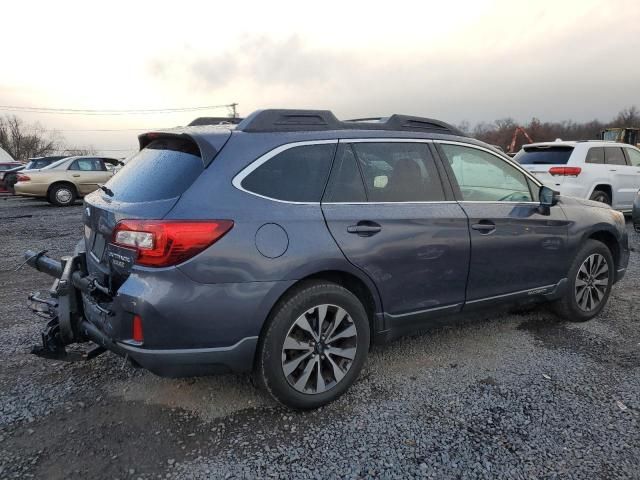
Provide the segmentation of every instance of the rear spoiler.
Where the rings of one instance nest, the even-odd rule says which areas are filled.
[[[193,131],[182,130],[170,131],[154,131],[145,133],[138,136],[140,148],[141,150],[148,146],[153,140],[165,138],[174,138],[193,143],[197,146],[205,168],[207,168],[231,136],[231,130],[225,129],[217,128],[214,130],[204,129],[200,131],[193,130]]]

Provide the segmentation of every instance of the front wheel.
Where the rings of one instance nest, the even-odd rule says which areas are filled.
[[[269,321],[259,348],[256,367],[259,378],[268,391],[276,400],[294,409],[310,409],[319,407],[336,399],[346,391],[356,379],[367,358],[370,338],[369,324],[364,306],[353,293],[337,284],[317,281],[305,284],[293,292],[277,306]]]
[[[564,297],[556,303],[556,311],[562,318],[572,321],[587,321],[599,314],[606,304],[613,284],[615,273],[615,265],[610,251],[607,246],[598,241],[589,239],[579,250],[569,271],[568,278],[568,287]]]

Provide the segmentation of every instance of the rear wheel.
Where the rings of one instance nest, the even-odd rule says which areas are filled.
[[[563,298],[556,303],[556,311],[561,317],[571,321],[587,321],[599,314],[604,307],[609,297],[615,274],[615,268],[613,258],[609,249],[602,243],[595,240],[588,240],[582,247],[576,256],[568,274],[569,285]]]
[[[368,352],[370,334],[366,311],[356,296],[348,290],[336,284],[318,281],[308,283],[295,291],[277,307],[269,322],[261,342],[257,359],[257,373],[261,382],[275,399],[291,408],[300,409],[317,408],[334,400],[344,393],[355,380],[366,360]]]
[[[611,205],[612,203],[610,196],[607,191],[599,190],[594,190],[590,197],[590,201],[591,200],[607,204],[607,205]]]
[[[74,187],[70,185],[66,184],[60,184],[52,186],[49,192],[48,197],[49,202],[55,205],[60,207],[69,206],[73,204],[76,198],[76,192]]]

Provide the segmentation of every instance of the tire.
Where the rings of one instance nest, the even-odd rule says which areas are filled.
[[[580,322],[588,321],[600,313],[606,304],[609,297],[615,275],[615,266],[612,255],[607,246],[598,241],[590,239],[579,250],[572,264],[568,274],[568,286],[564,296],[554,304],[557,315],[566,320]],[[604,267],[602,262],[606,263],[607,272],[598,274]],[[606,280],[606,284],[598,283]],[[586,283],[586,287],[581,285]]]
[[[47,197],[49,202],[56,206],[63,207],[73,205],[76,199],[77,195],[74,187],[68,184],[60,184],[52,186]]]
[[[599,202],[604,203],[611,206],[612,205],[612,201],[610,196],[606,191],[600,190],[594,190],[590,197],[590,200]]]
[[[317,408],[335,400],[351,386],[359,374],[367,358],[370,339],[370,327],[365,309],[357,297],[347,289],[328,281],[313,281],[302,284],[283,299],[275,308],[262,335],[256,358],[256,375],[258,380],[277,401],[291,408],[302,410]],[[318,335],[318,318],[323,318],[320,328],[323,335]],[[285,340],[290,347],[285,349]]]

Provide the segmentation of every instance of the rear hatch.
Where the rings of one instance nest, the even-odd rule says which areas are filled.
[[[141,144],[145,147],[129,160],[123,168],[100,189],[86,197],[83,215],[85,248],[87,253],[87,269],[104,285],[109,285],[112,292],[115,292],[128,276],[131,264],[123,264],[117,260],[120,253],[124,255],[126,251],[119,252],[118,246],[111,245],[114,229],[117,223],[126,219],[162,220],[178,201],[180,197],[202,173],[217,151],[210,148],[205,152],[209,161],[203,159],[202,150],[194,140],[184,135],[158,135],[154,134],[152,138],[141,136]],[[218,139],[221,147],[231,133],[227,131],[223,139]]]
[[[565,176],[552,175],[548,172],[551,168],[566,165],[574,149],[572,145],[525,145],[514,158],[519,164],[537,177],[543,183],[550,186],[559,186],[563,181]]]

